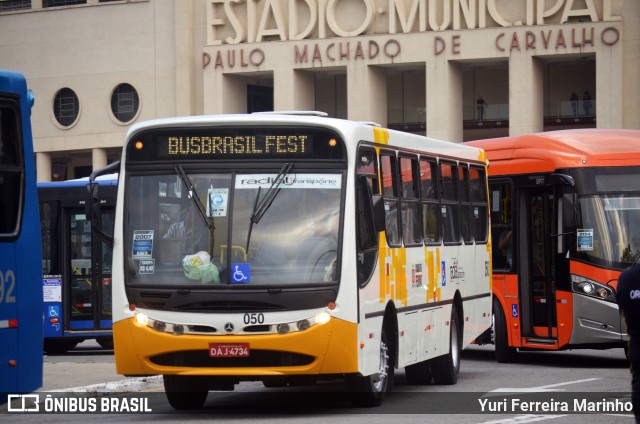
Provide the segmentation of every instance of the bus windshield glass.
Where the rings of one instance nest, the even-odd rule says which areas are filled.
[[[619,195],[599,195],[583,196],[579,198],[580,211],[582,216],[582,228],[578,229],[578,240],[577,251],[590,262],[619,269],[623,269],[640,259],[640,226],[636,223],[640,222],[640,196],[631,194]]]
[[[126,208],[128,216],[125,220],[127,284],[160,287],[180,286],[219,287],[223,285],[231,286],[264,287],[322,285],[337,283],[339,228],[343,183],[342,173],[300,172],[294,169],[286,173],[280,172],[206,173],[185,171],[183,177],[171,171],[163,175],[134,175],[129,178]],[[259,209],[259,220],[255,213]]]

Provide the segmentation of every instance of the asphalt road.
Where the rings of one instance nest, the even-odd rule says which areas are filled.
[[[77,398],[92,399],[100,409],[100,402],[114,402],[114,408],[133,408],[134,401],[146,412],[126,414],[108,414],[4,413],[0,415],[0,421],[12,423],[37,423],[46,422],[85,423],[89,420],[103,422],[155,422],[159,420],[171,422],[188,422],[218,419],[240,423],[261,421],[282,424],[284,420],[305,423],[324,423],[328,421],[342,423],[422,423],[427,422],[450,423],[517,424],[546,421],[550,424],[587,423],[634,423],[632,415],[624,411],[608,411],[591,414],[574,414],[561,411],[563,402],[588,404],[593,400],[629,399],[630,375],[622,349],[600,351],[588,350],[557,352],[519,352],[517,364],[496,364],[491,347],[471,347],[463,352],[461,369],[458,384],[450,386],[415,386],[407,384],[403,370],[397,371],[394,390],[381,407],[366,409],[353,408],[339,384],[328,383],[315,386],[311,389],[297,387],[266,389],[259,383],[240,383],[234,392],[211,392],[203,409],[196,414],[177,413],[166,403],[161,377],[125,378],[116,374],[111,351],[103,350],[93,342],[84,342],[68,354],[45,357],[43,388],[38,393],[42,401],[47,395],[64,397],[74,393]],[[523,404],[542,409],[546,403],[552,412],[522,410]]]

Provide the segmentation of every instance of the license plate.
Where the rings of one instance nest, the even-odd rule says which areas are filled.
[[[249,357],[250,351],[248,343],[209,343],[209,351],[210,357],[218,358],[239,357]]]

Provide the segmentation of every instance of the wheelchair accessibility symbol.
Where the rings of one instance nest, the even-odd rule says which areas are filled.
[[[48,316],[51,317],[58,317],[59,315],[59,306],[49,306]]]
[[[237,263],[232,265],[232,283],[242,284],[250,282],[250,264],[244,263]]]

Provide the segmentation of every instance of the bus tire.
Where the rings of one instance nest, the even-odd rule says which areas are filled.
[[[113,338],[109,337],[101,337],[96,339],[96,342],[104,349],[109,350],[113,350],[114,348],[114,343]]]
[[[449,353],[436,358],[431,361],[431,370],[433,375],[433,379],[436,384],[443,385],[449,385],[456,384],[460,368],[461,346],[461,341],[462,337],[460,329],[459,319],[455,303],[452,307],[451,316],[450,334]]]
[[[200,409],[205,403],[208,393],[208,387],[202,378],[189,376],[163,375],[163,379],[166,396],[169,403],[174,409],[179,410]]]
[[[430,366],[429,361],[424,361],[415,364],[409,365],[405,367],[405,372],[406,378],[408,383],[412,385],[427,385],[431,383],[432,379],[432,374]]]
[[[77,346],[78,342],[77,340],[57,339],[45,339],[43,345],[44,350],[46,354],[53,355],[57,355],[66,353],[73,349]]]
[[[394,376],[394,357],[392,345],[388,343],[387,330],[383,324],[380,345],[380,364],[379,371],[369,376],[361,376],[355,375],[349,376],[347,383],[349,387],[349,393],[351,402],[356,406],[365,407],[372,407],[381,405],[383,399],[387,391],[390,390]]]
[[[494,299],[493,304],[493,326],[494,334],[495,356],[497,363],[507,363],[515,361],[516,349],[508,345],[508,340],[507,325],[505,315],[500,303]]]

